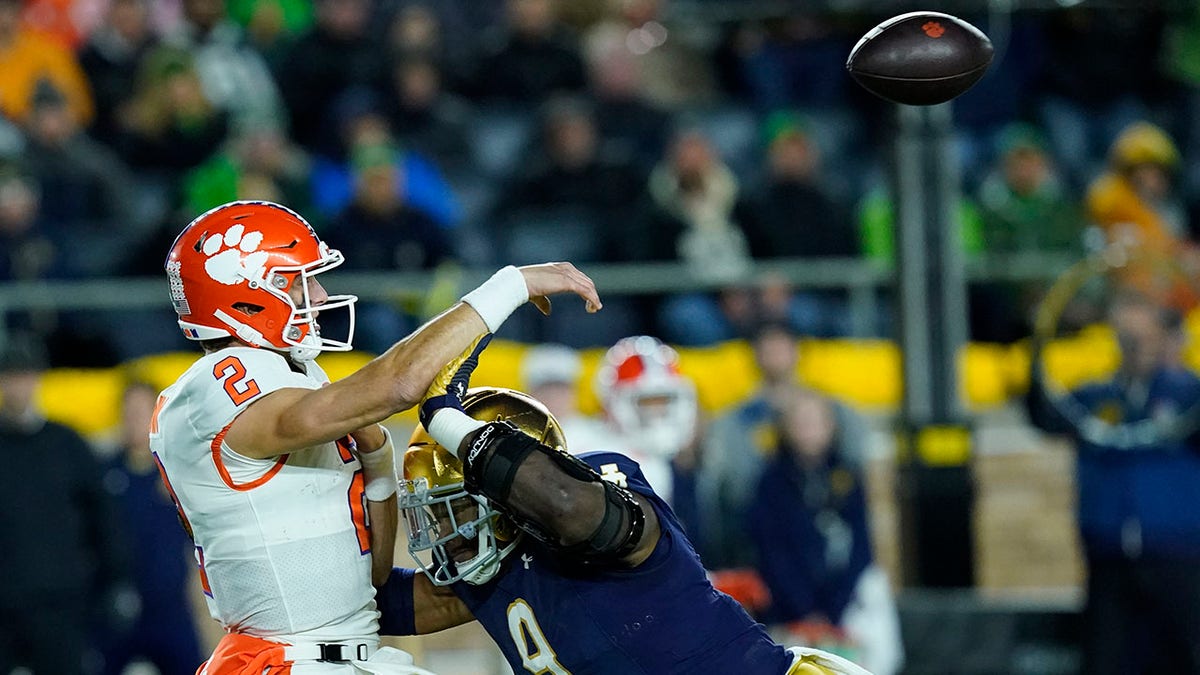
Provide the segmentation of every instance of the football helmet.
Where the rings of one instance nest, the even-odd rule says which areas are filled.
[[[502,560],[513,551],[520,538],[520,530],[484,497],[466,492],[462,463],[454,454],[436,443],[420,424],[414,431],[403,461],[403,472],[397,502],[407,531],[407,548],[417,566],[435,585],[444,586],[460,581],[478,585],[491,580],[499,570]],[[509,421],[530,436],[561,452],[566,452],[564,435],[558,421],[540,402],[524,393],[504,388],[482,387],[468,390],[463,401],[465,413],[480,421]],[[469,551],[473,555],[465,560],[455,560],[455,554]]]
[[[671,457],[678,453],[693,436],[698,414],[696,392],[693,382],[682,374],[678,365],[679,356],[675,349],[649,335],[623,338],[608,350],[596,374],[597,392],[605,409],[620,433],[639,450],[660,457]]]
[[[322,351],[349,351],[352,347],[355,295],[330,296],[320,305],[312,305],[308,280],[343,263],[342,253],[328,247],[303,217],[282,205],[261,201],[236,201],[216,207],[194,219],[176,238],[165,264],[172,302],[183,334],[191,340],[207,340],[233,336],[253,346],[287,352],[297,361],[309,361]],[[344,341],[321,336],[316,314],[343,308],[349,313],[348,333]],[[302,298],[298,305],[291,295],[298,288]]]

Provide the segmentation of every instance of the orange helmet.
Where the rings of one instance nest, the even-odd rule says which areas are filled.
[[[656,338],[643,335],[624,338],[608,350],[596,374],[596,389],[606,412],[627,441],[646,453],[663,457],[671,457],[680,451],[694,435],[698,414],[697,394],[694,383],[679,370],[679,352]]]
[[[173,306],[179,317],[178,322],[185,336],[193,341],[232,337],[257,347],[285,351],[298,361],[312,360],[320,351],[350,351],[354,328],[354,295],[331,296],[317,307],[311,304],[308,279],[342,264],[344,257],[321,241],[309,223],[294,211],[275,203],[260,201],[236,201],[219,206],[194,219],[176,238],[165,263]],[[345,307],[349,314],[349,331],[344,342],[322,337],[315,314]],[[299,281],[303,301],[298,306],[289,293]]]

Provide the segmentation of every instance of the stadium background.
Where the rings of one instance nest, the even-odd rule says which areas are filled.
[[[351,263],[328,284],[368,300],[358,343],[378,348],[446,305],[497,265],[566,258],[594,276],[609,308],[592,319],[563,301],[549,321],[522,310],[490,349],[475,381],[521,388],[520,359],[530,343],[558,341],[582,350],[585,366],[576,384],[586,413],[600,412],[591,378],[605,347],[626,334],[652,333],[679,347],[707,415],[719,415],[750,395],[758,381],[745,336],[755,312],[777,311],[802,335],[799,379],[865,413],[872,427],[868,480],[875,551],[897,591],[911,673],[963,672],[1069,673],[1079,664],[1073,647],[1083,574],[1074,523],[1071,449],[1032,430],[1018,402],[1029,382],[1029,337],[1035,300],[1054,278],[1096,245],[1098,231],[1085,197],[1111,161],[1110,147],[1127,124],[1144,119],[1158,126],[1122,147],[1149,154],[1169,170],[1180,250],[1193,238],[1200,172],[1194,123],[1200,74],[1200,14],[1192,3],[1040,2],[955,2],[927,8],[901,2],[448,0],[430,4],[383,0],[32,0],[0,4],[21,11],[18,46],[0,51],[0,334],[32,333],[46,339],[54,368],[43,377],[39,400],[46,414],[83,432],[101,455],[112,452],[121,388],[131,376],[165,386],[194,358],[174,326],[159,265],[173,234],[198,212],[232,198],[272,198],[297,207],[329,239],[344,242]],[[842,69],[851,44],[876,21],[909,8],[949,10],[975,22],[997,42],[997,60],[978,87],[953,103],[956,215],[967,260],[970,338],[957,377],[971,432],[971,450],[914,459],[965,467],[973,478],[973,584],[965,588],[921,588],[902,571],[895,431],[903,388],[894,299],[894,206],[888,196],[893,110],[854,86]],[[676,213],[654,185],[675,161],[720,172],[733,193],[717,199],[736,244],[689,252],[642,235],[667,231]],[[1079,383],[1111,372],[1120,358],[1110,332],[1096,325],[1051,348],[1049,371],[1061,384]],[[474,628],[403,644],[440,672],[492,672],[497,660]],[[1023,213],[997,189],[1006,157],[1025,151],[1043,156],[1056,188],[1038,208]],[[334,378],[370,358],[365,351],[321,359]],[[775,198],[768,187],[789,170],[805,190]],[[1188,342],[1186,361],[1200,367],[1196,342]]]

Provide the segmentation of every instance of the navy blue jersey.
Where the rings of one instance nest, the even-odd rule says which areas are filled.
[[[618,453],[594,452],[579,457],[607,478],[646,497],[656,509],[662,533],[653,555],[635,569],[600,572],[572,569],[528,537],[509,555],[496,578],[480,587],[461,582],[452,587],[495,641],[515,672],[585,675],[660,675],[705,672],[745,675],[783,675],[791,665],[792,655],[773,641],[736,601],[712,588],[697,555],[670,507],[653,492],[636,462]]]

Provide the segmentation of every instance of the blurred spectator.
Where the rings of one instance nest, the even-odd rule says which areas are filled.
[[[580,410],[578,390],[583,369],[581,359],[577,351],[565,345],[548,343],[531,346],[522,357],[520,371],[523,384],[522,390],[527,392],[546,406],[562,426],[568,445],[568,449],[572,454],[613,449],[615,442],[614,435],[602,421],[586,415]]]
[[[118,128],[118,119],[123,108],[129,104],[136,86],[140,62],[157,46],[158,41],[152,32],[149,20],[149,0],[113,0],[101,25],[92,33],[80,52],[79,60],[91,86],[95,101],[96,115],[91,130],[95,139],[110,143]]]
[[[193,620],[189,595],[195,592],[192,577],[195,567],[190,539],[180,523],[177,510],[158,473],[155,457],[151,454],[147,429],[151,429],[158,393],[156,388],[144,383],[135,382],[126,386],[122,396],[120,453],[102,468],[102,484],[116,504],[118,513],[128,532],[136,589],[142,601],[141,613],[137,621],[124,632],[107,636],[103,642],[104,674],[120,675],[134,659],[147,661],[157,668],[159,675],[190,675],[204,659]]]
[[[714,100],[715,82],[706,55],[684,40],[684,32],[677,27],[664,25],[663,17],[668,0],[605,0],[608,16],[591,27],[584,37],[584,54],[594,81],[617,87],[613,79],[622,78],[619,86],[642,100],[658,106],[675,108]]]
[[[56,247],[44,230],[39,214],[41,196],[35,181],[11,168],[0,171],[0,281],[29,281],[57,277],[61,270],[60,255]]]
[[[1088,178],[1095,163],[1102,158],[1105,144],[1123,128],[1148,114],[1146,102],[1157,99],[1162,84],[1159,65],[1163,11],[1149,5],[1136,11],[1115,11],[1088,3],[1082,3],[1046,15],[1044,43],[1047,67],[1040,68],[1040,115],[1054,149],[1054,156],[1060,159],[1074,184],[1081,185]]]
[[[1087,196],[1087,206],[1091,219],[1104,230],[1108,242],[1144,247],[1156,253],[1169,254],[1180,250],[1188,236],[1186,212],[1174,186],[1175,173],[1180,163],[1179,153],[1174,143],[1160,127],[1144,122],[1138,122],[1127,127],[1116,136],[1109,150],[1108,169],[1090,185]]]
[[[385,63],[370,28],[371,6],[369,0],[315,0],[315,23],[310,31],[299,38],[287,52],[278,74],[278,80],[291,120],[292,137],[310,150],[336,156],[340,139],[329,131],[331,119],[330,108],[345,90],[358,86],[380,87],[385,79]]]
[[[404,180],[396,174],[404,169],[395,162],[396,149],[390,145],[382,143],[357,147],[352,158],[355,186],[354,199],[330,225],[326,237],[332,247],[341,250],[347,258],[347,269],[381,270],[385,269],[404,270],[428,269],[448,258],[452,253],[444,230],[428,216],[407,205],[402,187]]]
[[[575,210],[595,229],[602,228],[604,223],[626,222],[630,216],[631,196],[637,194],[642,185],[642,177],[631,165],[603,152],[592,108],[581,99],[559,98],[546,103],[543,111],[542,154],[534,159],[533,166],[504,192],[496,206],[497,222],[503,226],[521,227],[522,213]],[[623,246],[622,241],[603,242],[602,232],[598,231],[590,239],[594,249],[589,253],[577,253],[573,259],[608,260],[621,257],[621,253],[608,248]]]
[[[902,665],[903,653],[896,607],[884,572],[874,565],[862,467],[845,462],[839,449],[839,431],[830,401],[812,393],[793,389],[786,395],[778,412],[778,449],[762,472],[750,501],[744,525],[754,543],[758,567],[772,598],[763,618],[767,623],[800,623],[797,632],[812,632],[812,625],[827,626],[845,637],[842,651],[876,675],[894,675]]]
[[[249,42],[270,66],[279,66],[293,42],[311,27],[313,20],[313,3],[309,0],[227,0],[228,17],[244,29]]]
[[[761,381],[758,390],[742,404],[714,420],[709,428],[697,483],[698,500],[703,511],[701,519],[705,526],[701,554],[707,566],[713,568],[746,567],[754,562],[742,524],[754,487],[762,468],[775,453],[778,434],[774,425],[778,412],[800,386],[798,369],[801,353],[796,334],[787,322],[768,320],[759,324],[751,342],[755,362]],[[868,428],[864,419],[849,407],[839,402],[831,402],[838,431],[838,462],[859,467],[865,462]]]
[[[1082,213],[1070,194],[1049,155],[1044,136],[1036,128],[1017,123],[1005,127],[998,140],[998,162],[989,172],[980,187],[978,197],[982,221],[984,246],[989,253],[1011,253],[1049,251],[1082,252]]]
[[[683,260],[694,266],[700,275],[734,279],[740,276],[749,259],[748,245],[741,229],[733,220],[739,194],[738,180],[717,155],[709,139],[697,130],[685,129],[675,135],[667,154],[650,174],[644,215],[648,223],[632,232],[627,255],[638,260]]]
[[[1192,435],[1179,438],[1181,425],[1195,424],[1200,394],[1200,379],[1178,362],[1182,336],[1179,316],[1145,297],[1126,292],[1110,303],[1109,318],[1121,350],[1121,368],[1111,380],[1085,386],[1065,394],[1050,394],[1042,378],[1036,350],[1028,404],[1030,420],[1044,431],[1071,435],[1077,446],[1078,519],[1088,571],[1081,672],[1102,675],[1122,673],[1200,673],[1200,655],[1196,636],[1200,634],[1200,508],[1193,496],[1200,493],[1200,455],[1194,428],[1182,430]]]
[[[77,51],[82,43],[101,22],[107,3],[102,0],[25,0],[22,15],[23,21],[27,26],[41,34],[54,38],[58,43],[73,51]]]
[[[444,168],[461,170],[466,168],[471,158],[469,146],[471,111],[467,103],[444,91],[441,73],[434,61],[421,57],[410,57],[396,60],[391,71],[391,85],[387,99],[387,112],[398,141]]]
[[[283,119],[283,104],[274,80],[262,56],[250,46],[241,27],[227,17],[225,0],[183,0],[184,20],[177,31],[164,37],[167,43],[190,53],[206,97],[213,106],[227,113],[234,125],[278,123]]]
[[[0,479],[0,563],[0,672],[8,673],[22,665],[37,673],[80,674],[91,670],[84,663],[90,656],[89,638],[94,625],[115,629],[137,617],[139,597],[128,582],[125,540],[112,503],[101,487],[100,470],[87,443],[68,427],[46,420],[35,405],[38,384],[48,364],[42,345],[29,338],[15,335],[8,338],[0,352],[0,452],[11,466],[23,465],[36,457],[37,471],[6,471]]]
[[[397,62],[429,62],[438,74],[441,86],[450,91],[460,92],[469,87],[470,70],[469,63],[476,45],[473,35],[450,32],[459,39],[446,40],[447,29],[442,21],[457,11],[470,11],[443,0],[435,5],[416,2],[405,4],[396,11],[388,27],[387,50]],[[502,8],[502,3],[494,3],[497,9]],[[441,12],[435,12],[435,7]]]
[[[637,63],[631,59],[621,58],[619,53],[615,58],[590,58],[588,66],[590,89],[595,101],[595,116],[600,134],[607,145],[612,146],[647,170],[662,156],[667,137],[670,120],[666,112],[646,99],[643,94]]]
[[[640,212],[618,240],[621,257],[633,260],[679,260],[688,264],[698,278],[730,283],[741,280],[751,263],[745,234],[734,219],[740,187],[735,176],[717,156],[709,139],[696,129],[684,129],[676,134],[667,155],[651,172]],[[706,345],[733,337],[715,299],[703,293],[685,293],[665,298],[658,311],[659,332],[671,343],[686,345]]]
[[[790,112],[780,111],[769,116],[763,126],[767,149],[765,182],[738,208],[737,218],[746,233],[752,255],[757,259],[784,257],[818,258],[831,257],[854,257],[858,255],[858,242],[850,217],[850,205],[841,203],[830,189],[819,148],[804,118]],[[789,321],[799,333],[822,337],[850,335],[849,310],[844,296],[832,291],[812,290],[796,293],[778,280],[769,280],[760,287],[757,301],[770,300],[778,304],[773,310],[775,317]],[[725,299],[726,316],[731,317],[728,292]]]
[[[97,233],[113,247],[112,254],[119,253],[139,232],[133,209],[133,179],[128,169],[112,151],[86,135],[68,109],[66,99],[47,82],[38,88],[27,125],[28,141],[22,162],[38,184],[41,194],[54,196],[42,204],[42,215],[57,228],[65,242],[80,237],[89,240],[88,233]],[[99,275],[113,272],[107,264],[115,255],[106,255],[100,250],[92,250],[87,264],[80,271]]]
[[[1086,200],[1088,215],[1103,232],[1108,243],[1138,250],[1155,262],[1185,258],[1192,262],[1196,254],[1194,244],[1190,241],[1187,214],[1177,186],[1177,175],[1180,159],[1176,146],[1163,130],[1149,123],[1139,122],[1128,127],[1117,136],[1110,149],[1108,170],[1089,185]],[[1181,310],[1195,306],[1198,294],[1185,282],[1163,284],[1131,267],[1124,276],[1125,281]]]
[[[761,190],[751,196],[744,210],[739,212],[741,224],[747,236],[751,254],[758,259],[778,257],[850,257],[858,254],[858,242],[850,220],[848,206],[835,200],[824,184],[822,160],[819,149],[800,117],[787,113],[775,113],[764,124],[768,150],[766,180]]]
[[[739,75],[754,103],[760,108],[766,110],[783,107],[835,108],[845,105],[847,79],[827,75],[841,69],[853,43],[849,35],[837,31],[835,21],[817,12],[798,13],[762,23],[748,23],[740,27],[732,39],[739,62]]]
[[[1083,216],[1078,202],[1073,198],[1048,154],[1044,138],[1036,128],[1022,124],[1011,124],[998,135],[997,164],[990,169],[978,191],[984,246],[988,254],[1055,253],[1083,254]],[[1029,334],[1031,310],[1045,289],[1042,283],[1010,284],[999,282],[973,284],[971,313],[972,332],[977,338],[1006,343],[1016,342]]]
[[[207,97],[189,53],[162,46],[146,56],[141,65],[137,92],[121,122],[123,131],[121,145],[126,160],[134,167],[160,172],[173,179],[208,158],[226,138],[229,122],[227,114],[214,106]]]
[[[46,80],[63,93],[72,116],[81,126],[89,124],[95,112],[87,79],[74,54],[52,39],[23,26],[21,22],[21,0],[0,0],[0,114],[23,123],[31,111],[34,94],[39,82]]]
[[[399,270],[404,271],[428,270],[451,260],[452,252],[446,231],[428,216],[406,204],[402,178],[396,174],[404,169],[395,161],[396,151],[391,145],[382,144],[358,146],[352,158],[355,185],[353,201],[323,230],[330,246],[343,252],[347,261],[345,268],[367,271]],[[377,302],[360,302],[357,309],[358,338],[356,344],[370,352],[383,353],[395,340],[395,336],[406,334],[416,327],[418,318],[388,304]]]
[[[331,108],[334,122],[326,134],[339,141],[334,146],[334,153],[315,156],[312,177],[314,206],[326,218],[336,215],[352,201],[354,190],[354,171],[351,158],[358,148],[391,145],[393,149],[393,158],[399,168],[395,174],[398,181],[396,188],[404,195],[406,203],[414,209],[423,213],[444,227],[453,227],[459,220],[459,206],[450,186],[436,165],[419,154],[395,145],[395,139],[378,95],[367,89],[347,90]]]
[[[586,83],[583,63],[573,39],[558,20],[554,0],[507,0],[507,25],[504,34],[495,36],[479,56],[472,90],[482,98],[507,101],[520,104],[539,103],[555,93],[578,92],[584,89]]]
[[[221,204],[238,199],[265,199],[287,204],[301,212],[308,212],[311,203],[310,188],[311,161],[300,148],[292,144],[276,124],[246,127],[231,138],[226,148],[189,173],[184,180],[185,205],[188,213],[199,214]],[[269,199],[268,193],[274,193],[275,199]]]

